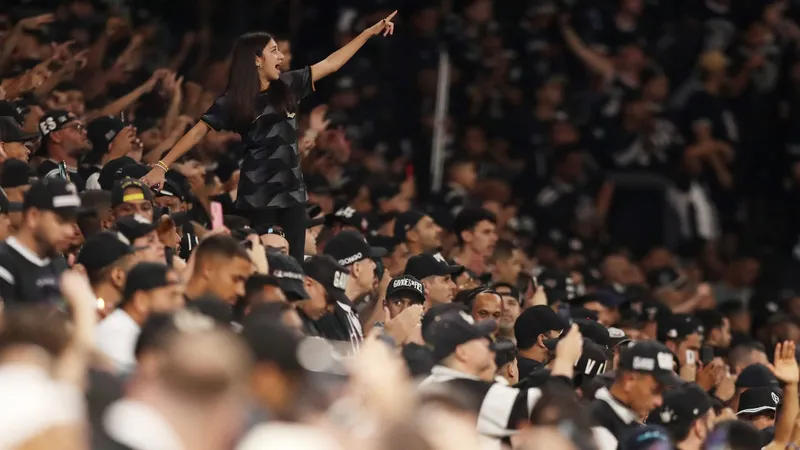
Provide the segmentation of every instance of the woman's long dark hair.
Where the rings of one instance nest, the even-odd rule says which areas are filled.
[[[261,90],[260,78],[254,62],[256,56],[261,56],[264,49],[270,41],[274,39],[271,34],[264,32],[252,32],[240,36],[234,44],[226,94],[228,98],[228,113],[237,129],[248,129],[256,116],[256,98]],[[268,91],[268,100],[276,110],[288,113],[296,112],[296,103],[287,84],[280,79],[271,81]]]

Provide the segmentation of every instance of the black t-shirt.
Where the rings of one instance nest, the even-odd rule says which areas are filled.
[[[37,169],[37,173],[40,178],[58,177],[58,163],[51,160],[46,160],[39,165]],[[67,171],[69,176],[69,180],[75,185],[79,192],[84,192],[86,183],[84,177],[79,174],[78,169],[67,167]]]
[[[224,95],[218,98],[212,106],[200,119],[214,130],[235,130],[241,134],[244,145],[244,151],[236,205],[238,209],[285,208],[306,202],[308,197],[306,191],[300,166],[301,159],[298,150],[298,124],[294,113],[280,112],[268,102],[266,91],[259,94],[256,100],[256,118],[246,131],[237,130],[230,120],[231,115],[228,107],[229,99]],[[280,80],[287,84],[297,102],[309,95],[314,89],[310,67],[281,74]]]
[[[693,129],[696,124],[703,123],[707,123],[711,127],[714,138],[723,140],[727,142],[737,142],[737,126],[733,115],[727,108],[726,102],[721,98],[710,94],[704,90],[697,92],[690,97],[684,109],[684,133],[690,141],[694,141],[694,133]]]
[[[62,300],[59,284],[60,276],[67,268],[67,264],[63,257],[48,259],[43,259],[24,246],[12,236],[5,242],[0,243],[0,296],[7,306],[15,304],[30,303],[43,303],[60,304]]]

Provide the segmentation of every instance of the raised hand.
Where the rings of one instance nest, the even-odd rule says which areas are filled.
[[[774,359],[774,363],[770,368],[775,376],[781,381],[788,384],[797,384],[800,379],[800,369],[797,362],[795,354],[795,343],[792,341],[785,341],[782,343],[778,343],[775,348]]]
[[[56,19],[55,15],[51,13],[47,13],[49,14],[44,14],[22,19],[17,24],[22,28],[26,30],[36,30],[40,29],[46,25],[55,21]]]
[[[326,116],[329,109],[328,105],[324,104],[321,104],[312,109],[310,113],[309,120],[309,128],[320,132],[326,130],[330,123],[330,119],[327,119]]]
[[[391,20],[397,15],[398,11],[396,10],[388,16],[369,28],[370,34],[376,36],[383,33],[383,36],[393,35],[395,23]]]

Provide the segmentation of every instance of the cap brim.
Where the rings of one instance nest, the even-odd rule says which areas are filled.
[[[278,279],[278,284],[279,286],[286,296],[288,301],[292,302],[297,301],[306,300],[310,297],[303,285],[303,283],[295,280]]]
[[[665,386],[670,387],[677,386],[683,383],[683,381],[675,372],[669,371],[661,371],[652,374],[657,381]]]
[[[370,257],[373,258],[378,258],[386,256],[388,252],[385,248],[379,247],[370,247]]]
[[[425,296],[418,291],[412,288],[408,287],[401,287],[392,291],[391,294],[387,293],[387,299],[389,298],[406,297],[411,298],[417,303],[421,304],[425,302]]]
[[[488,338],[492,336],[497,328],[497,322],[490,319],[485,320],[477,321],[473,326],[477,334],[476,338]]]
[[[324,217],[318,217],[320,218],[313,219],[309,219],[306,223],[306,228],[310,228],[322,225],[324,225],[326,221]]]
[[[326,291],[330,300],[347,304],[351,302],[347,297],[344,292],[338,289],[332,288],[326,288]]]
[[[465,267],[461,265],[451,265],[447,264],[446,274],[449,275],[454,276],[458,276],[462,274],[465,270]]]
[[[751,415],[759,413],[766,411],[771,411],[775,412],[777,410],[775,406],[770,406],[764,405],[766,406],[761,406],[753,408],[748,408],[737,412],[736,415]]]

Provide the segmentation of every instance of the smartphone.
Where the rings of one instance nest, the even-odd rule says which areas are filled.
[[[67,170],[66,161],[62,161],[58,163],[58,172],[60,177],[68,181],[70,180],[69,175]]]
[[[705,346],[701,348],[700,356],[703,366],[706,366],[711,363],[715,356],[713,348],[709,346]]]
[[[686,359],[686,365],[687,365],[691,366],[696,364],[696,356],[695,351],[691,350],[686,350],[686,356],[685,361]]]
[[[224,226],[223,211],[221,203],[214,201],[210,203],[211,215],[211,222],[212,230],[218,230],[223,228]]]

